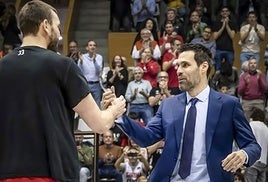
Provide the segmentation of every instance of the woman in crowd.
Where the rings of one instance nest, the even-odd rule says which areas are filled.
[[[125,95],[126,90],[128,82],[128,71],[126,66],[121,56],[120,55],[116,55],[113,59],[111,65],[111,70],[108,71],[107,76],[107,87],[115,86],[115,92],[116,96]]]

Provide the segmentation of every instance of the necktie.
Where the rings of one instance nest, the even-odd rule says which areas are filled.
[[[184,132],[183,141],[181,158],[179,170],[178,174],[179,174],[182,179],[184,179],[188,176],[190,175],[191,166],[193,149],[194,136],[196,119],[196,109],[195,104],[196,104],[198,100],[197,98],[193,98],[189,101],[191,102],[191,106],[188,111],[185,125]]]

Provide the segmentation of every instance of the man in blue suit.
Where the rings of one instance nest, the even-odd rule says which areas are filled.
[[[248,122],[245,117],[240,103],[238,98],[226,95],[215,91],[208,86],[208,76],[210,72],[211,53],[208,49],[201,45],[197,44],[186,44],[181,47],[180,54],[177,63],[177,73],[179,80],[180,89],[186,91],[181,94],[163,100],[154,118],[148,124],[145,128],[139,126],[137,123],[126,116],[118,119],[117,123],[124,131],[129,136],[139,145],[143,147],[151,145],[160,140],[165,139],[165,145],[162,154],[150,176],[149,182],[165,182],[169,181],[173,182],[178,181],[197,182],[229,182],[233,181],[233,173],[243,165],[250,166],[260,157],[261,148],[257,143]],[[181,164],[184,158],[182,156],[184,145],[184,133],[187,111],[188,113],[191,104],[189,104],[191,98],[197,98],[198,102],[195,104],[196,110],[196,122],[194,132],[193,149],[185,152],[191,153],[190,170],[189,175],[181,177],[180,170],[184,168]],[[232,147],[234,139],[240,149],[233,152]],[[109,93],[104,94],[104,100],[108,101]],[[190,141],[185,141],[185,146],[189,145]]]

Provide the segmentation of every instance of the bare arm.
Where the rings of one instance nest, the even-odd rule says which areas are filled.
[[[108,108],[102,111],[99,108],[93,98],[91,94],[89,94],[79,102],[73,109],[73,110],[79,114],[79,115],[93,131],[98,133],[102,133],[108,130],[113,126],[114,122],[115,119],[120,116],[126,111],[125,106],[125,100],[122,96],[118,98],[116,98]]]

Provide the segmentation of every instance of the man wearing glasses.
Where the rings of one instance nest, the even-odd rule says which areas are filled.
[[[216,43],[215,41],[211,39],[212,31],[211,27],[207,26],[205,27],[204,28],[202,33],[202,37],[194,38],[191,42],[191,43],[196,44],[200,44],[204,46],[210,50],[214,59],[216,51]]]
[[[162,71],[158,73],[157,78],[158,87],[156,88],[152,88],[152,89],[150,93],[149,100],[149,105],[153,107],[154,111],[154,115],[157,111],[157,110],[163,99],[171,97],[171,96],[179,94],[181,92],[179,88],[178,87],[170,88],[168,86],[169,77],[167,72],[163,71]]]

